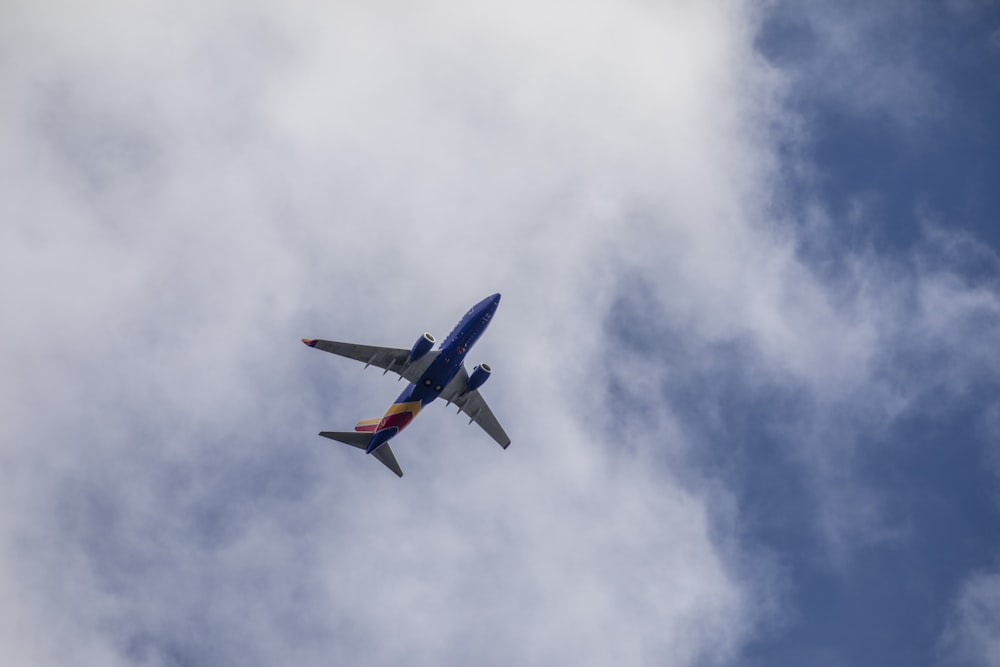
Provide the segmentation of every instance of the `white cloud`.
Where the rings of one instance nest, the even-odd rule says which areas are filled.
[[[224,3],[136,8],[111,2],[51,15],[29,5],[6,7],[11,63],[2,73],[13,104],[1,112],[9,190],[3,198],[3,344],[17,351],[4,375],[5,461],[5,490],[3,586],[13,600],[38,591],[3,641],[3,660],[32,664],[315,663],[322,661],[549,663],[553,661],[718,663],[734,657],[754,630],[759,613],[738,540],[716,535],[708,500],[670,476],[617,453],[618,442],[585,422],[606,400],[600,378],[588,374],[603,349],[603,318],[621,262],[660,260],[647,249],[665,233],[694,250],[720,223],[739,233],[742,202],[758,195],[750,177],[770,160],[763,137],[742,138],[767,117],[774,75],[752,56],[745,15],[737,4],[491,6],[287,5],[279,12]],[[486,393],[516,440],[507,453],[442,411],[429,410],[396,447],[407,476],[401,483],[364,458],[318,440],[316,430],[345,426],[388,403],[399,385],[298,345],[303,334],[404,345],[426,328],[442,334],[470,303],[495,289],[505,294],[495,325],[476,350],[498,370]]]
[[[940,119],[947,110],[948,101],[926,65],[935,55],[928,52],[920,35],[921,22],[927,19],[928,9],[913,3],[896,1],[879,3],[852,2],[835,4],[809,1],[782,2],[778,0],[774,14],[791,26],[792,41],[777,56],[803,94],[818,100],[824,107],[843,112],[888,120],[883,129],[890,131],[921,129],[927,121]]]
[[[885,528],[849,503],[849,457],[857,431],[835,429],[841,408],[879,424],[888,417],[866,403],[898,398],[879,376],[876,360],[899,336],[899,321],[921,324],[934,345],[956,333],[892,303],[914,278],[863,254],[842,282],[823,281],[799,259],[796,233],[775,218],[780,130],[795,122],[780,106],[786,80],[751,50],[756,17],[738,2],[435,5],[286,3],[280,11],[221,2],[146,7],[110,2],[51,15],[33,6],[5,6],[9,63],[1,73],[9,104],[0,108],[7,192],[0,199],[1,341],[16,354],[4,361],[0,407],[10,438],[3,444],[4,542],[0,590],[31,604],[3,612],[16,621],[0,643],[3,662],[55,664],[275,663],[521,662],[724,664],[773,619],[780,588],[765,560],[743,543],[731,495],[682,464],[699,439],[655,390],[680,369],[641,363],[634,350],[608,349],[609,329],[631,327],[646,346],[665,322],[691,343],[692,365],[710,367],[713,344],[745,344],[748,375],[802,392],[815,408],[787,438],[827,498],[830,541],[847,543]],[[377,414],[401,385],[297,344],[302,335],[405,346],[426,329],[442,335],[470,303],[497,289],[505,294],[497,319],[474,353],[496,369],[485,393],[515,440],[506,453],[442,409],[430,408],[399,441],[402,483],[356,452],[320,441],[314,433]],[[921,303],[949,302],[960,317],[995,304],[995,295],[941,276],[920,284]],[[608,323],[608,314],[637,276],[649,291],[648,310],[631,323]],[[606,411],[625,395],[649,410],[643,421],[621,423]],[[612,396],[613,370],[628,365],[633,384]],[[666,451],[677,468],[657,466]]]
[[[1000,663],[1000,576],[996,573],[980,572],[972,575],[965,581],[952,607],[948,625],[943,634],[939,645],[941,664],[962,665],[969,667],[988,666]]]

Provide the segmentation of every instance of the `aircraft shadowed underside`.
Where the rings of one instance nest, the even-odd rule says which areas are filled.
[[[436,350],[432,350],[435,339],[430,333],[424,333],[410,349],[390,348],[314,339],[303,339],[303,343],[311,347],[349,358],[393,372],[410,382],[381,418],[361,420],[351,432],[323,431],[320,435],[367,451],[401,478],[402,473],[388,442],[408,425],[424,406],[438,398],[456,406],[504,448],[508,447],[510,440],[478,390],[491,374],[491,368],[486,364],[477,365],[470,374],[464,366],[464,357],[489,325],[501,298],[498,292],[484,299],[472,307]]]

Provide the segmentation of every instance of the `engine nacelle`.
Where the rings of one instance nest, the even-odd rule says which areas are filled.
[[[409,357],[410,361],[414,361],[426,355],[431,349],[436,341],[434,337],[429,333],[425,332],[414,344],[410,351]]]
[[[488,364],[482,363],[484,364],[477,365],[470,376],[467,385],[467,391],[474,391],[484,384],[491,374],[491,369]]]

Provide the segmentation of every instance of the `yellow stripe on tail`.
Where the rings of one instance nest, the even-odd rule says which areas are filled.
[[[376,418],[374,419],[366,419],[358,422],[355,427],[355,431],[362,432],[374,432],[381,420],[381,418]]]

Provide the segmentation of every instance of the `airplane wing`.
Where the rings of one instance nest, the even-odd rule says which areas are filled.
[[[440,397],[458,406],[460,410],[470,417],[470,424],[474,421],[504,449],[508,447],[511,441],[478,390],[464,392],[469,377],[464,365],[455,377],[445,388]]]
[[[415,361],[409,362],[410,349],[403,349],[364,345],[334,341],[322,340],[303,339],[303,343],[311,347],[356,360],[363,363],[381,368],[386,372],[391,371],[411,382],[416,382],[438,354],[438,351],[430,351]]]

